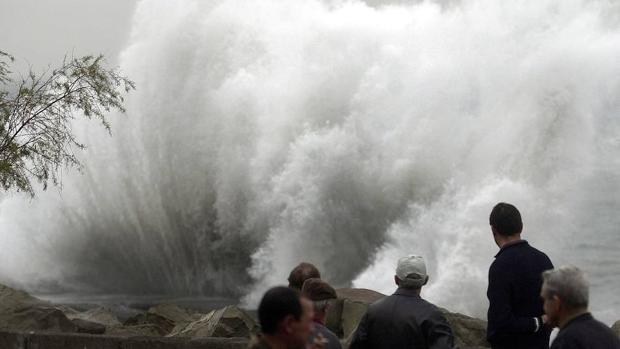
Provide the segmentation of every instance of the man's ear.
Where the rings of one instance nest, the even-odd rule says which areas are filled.
[[[295,319],[293,315],[289,314],[280,322],[281,330],[286,334],[292,334],[294,331],[294,325]]]
[[[553,301],[553,302],[557,308],[557,310],[560,310],[562,307],[563,309],[564,304],[561,298],[559,298],[557,294],[553,294],[551,298]]]
[[[429,275],[426,275],[425,278],[425,280],[423,284],[422,284],[423,286],[427,284],[429,280]]]

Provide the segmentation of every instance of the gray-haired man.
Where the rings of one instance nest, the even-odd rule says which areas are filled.
[[[589,286],[582,271],[572,266],[567,266],[552,270],[543,273],[543,283],[541,295],[544,301],[545,320],[549,325],[560,328],[560,332],[552,344],[551,349],[620,349],[620,339],[609,327],[594,319],[588,311],[589,291]]]
[[[446,349],[454,347],[454,338],[450,327],[446,319],[438,308],[420,297],[421,288],[429,281],[423,257],[413,255],[399,259],[394,280],[398,288],[394,294],[384,298],[371,305],[359,324],[351,342],[350,349],[370,348],[375,349],[397,349],[401,348],[416,349]]]

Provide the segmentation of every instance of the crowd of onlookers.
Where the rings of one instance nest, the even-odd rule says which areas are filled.
[[[550,335],[554,326],[560,329],[550,349],[620,349],[620,339],[609,327],[593,318],[588,310],[589,286],[583,272],[576,267],[566,266],[555,269],[547,255],[533,247],[520,237],[524,226],[519,211],[511,204],[499,203],[492,210],[489,221],[494,240],[500,249],[489,269],[487,296],[489,300],[487,338],[493,349],[549,349]],[[455,348],[455,340],[451,326],[439,308],[423,299],[419,294],[429,280],[424,259],[420,256],[412,255],[398,259],[393,282],[398,286],[394,293],[370,305],[350,339],[349,349],[426,349]],[[332,301],[338,297],[334,288],[321,279],[320,271],[310,263],[301,263],[289,274],[289,287],[275,287],[265,292],[257,311],[262,333],[250,345],[251,349],[310,348],[340,349],[342,345],[338,337],[325,326],[328,309]]]

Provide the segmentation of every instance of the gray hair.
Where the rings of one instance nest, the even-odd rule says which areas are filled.
[[[575,309],[580,308],[587,308],[589,300],[589,284],[585,277],[584,273],[578,268],[574,266],[563,266],[553,270],[544,271],[543,276],[543,288],[545,291],[544,297],[550,297],[555,295],[562,300],[563,303],[570,307]]]

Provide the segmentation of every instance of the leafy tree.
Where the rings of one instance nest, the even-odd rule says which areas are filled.
[[[13,80],[8,65],[15,60],[10,54],[0,51],[0,187],[5,190],[14,189],[34,195],[33,181],[39,181],[45,190],[50,182],[54,185],[60,185],[59,172],[64,167],[74,167],[80,170],[82,166],[75,154],[74,149],[84,150],[85,146],[77,140],[71,129],[72,120],[81,116],[91,119],[96,118],[109,133],[110,127],[105,115],[112,110],[125,112],[123,95],[131,90],[136,89],[134,83],[125,77],[120,75],[117,69],[105,69],[103,56],[87,56],[79,58],[65,59],[60,67],[37,75],[31,69],[28,76]]]

